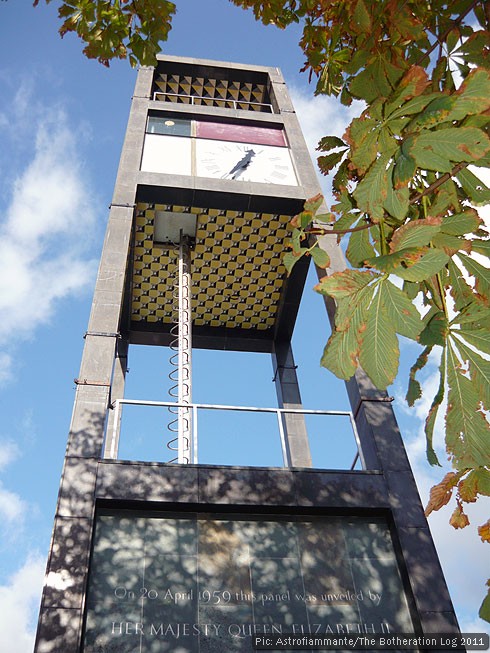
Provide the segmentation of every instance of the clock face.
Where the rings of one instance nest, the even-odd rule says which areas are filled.
[[[196,176],[208,177],[238,181],[246,181],[287,185],[298,185],[288,148],[262,144],[253,144],[238,142],[218,140],[197,139],[196,144]]]

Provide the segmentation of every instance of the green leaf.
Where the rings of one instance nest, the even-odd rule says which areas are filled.
[[[360,364],[378,389],[385,389],[393,381],[398,371],[399,351],[398,341],[392,320],[383,302],[383,295],[380,286],[369,307],[365,333],[360,349],[359,358]]]
[[[310,211],[303,211],[295,216],[290,220],[290,225],[295,228],[305,229],[314,219],[314,214]]]
[[[317,160],[321,173],[325,175],[341,161],[344,155],[345,150],[337,152],[334,152],[328,155],[318,156]]]
[[[433,434],[439,410],[444,398],[445,391],[446,363],[445,355],[442,355],[439,367],[439,384],[438,389],[434,397],[425,422],[426,448],[426,454],[428,461],[431,466],[441,466],[437,456],[433,447]]]
[[[420,96],[427,87],[429,83],[429,79],[426,71],[421,66],[413,65],[402,78],[390,100],[386,107],[386,116],[389,117],[393,110],[398,108],[406,101],[415,96]]]
[[[468,361],[469,365],[470,375],[473,381],[479,397],[483,404],[486,410],[490,410],[490,362],[465,345],[458,337],[457,340],[457,346],[464,360]],[[467,333],[461,332],[461,335],[472,345]]]
[[[364,0],[358,0],[354,9],[351,20],[351,24],[352,28],[355,33],[367,33],[371,31],[372,25],[371,21],[371,17],[366,7]]]
[[[478,613],[480,618],[485,621],[490,622],[490,590],[489,590],[481,605]]]
[[[409,383],[405,399],[410,407],[413,407],[414,403],[422,397],[422,390],[420,384],[416,378],[416,373],[422,369],[427,364],[429,355],[432,350],[432,347],[426,347],[417,359],[411,368],[409,375]]]
[[[463,120],[467,115],[478,114],[483,114],[490,106],[490,71],[477,68],[470,73],[463,82],[458,90],[454,95],[455,101],[454,106],[449,116],[449,120]],[[488,48],[488,42],[486,47]]]
[[[460,330],[453,332],[464,338],[470,345],[472,345],[480,351],[490,355],[490,333],[487,328],[483,328],[462,330]]]
[[[336,299],[340,299],[351,296],[379,277],[373,272],[350,270],[344,270],[323,278],[313,289],[317,292],[331,296]]]
[[[342,206],[347,209],[347,203],[343,204],[337,204],[332,207],[336,212],[341,214],[341,217],[337,220],[333,226],[333,231],[341,231],[349,229],[353,226],[356,226],[360,218],[360,214],[358,213],[350,212],[349,210],[342,210]]]
[[[472,162],[487,153],[490,149],[490,140],[482,130],[470,127],[453,127],[430,131],[425,131],[412,138],[409,147],[409,154],[415,158],[417,164],[420,168],[445,172],[450,172],[455,162]]]
[[[411,181],[416,171],[416,163],[414,158],[400,150],[400,152],[395,159],[393,174],[393,184],[396,189],[404,187],[408,187],[409,182]]]
[[[459,311],[471,302],[474,296],[471,287],[466,282],[461,272],[456,264],[451,259],[448,263],[450,290],[451,295],[455,303],[455,309]]]
[[[384,203],[384,207],[388,213],[399,221],[403,221],[408,213],[409,207],[409,190],[408,186],[400,188],[395,190],[389,182],[387,185],[387,196]]]
[[[482,221],[477,212],[472,209],[460,213],[447,216],[442,219],[440,230],[444,233],[457,236],[471,233],[477,230]]]
[[[435,345],[444,346],[449,330],[449,325],[445,313],[441,311],[438,311],[429,319],[424,329],[420,334],[419,339],[420,344],[431,347]]]
[[[406,266],[412,265],[419,261],[423,256],[427,249],[409,248],[391,254],[368,258],[365,262],[365,266],[368,267],[376,268],[388,274],[394,273],[401,265]]]
[[[337,300],[337,309],[335,319],[336,329],[332,334],[325,348],[321,361],[321,365],[332,371],[338,378],[348,379],[354,374],[358,366],[358,356],[361,339],[365,330],[367,308],[373,293],[372,287],[364,287],[352,297]]]
[[[324,269],[330,267],[330,258],[326,251],[322,250],[317,244],[310,252],[314,262],[317,267]]]
[[[422,113],[414,118],[408,126],[409,131],[418,131],[422,128],[428,128],[432,126],[437,125],[450,119],[449,116],[454,105],[455,101],[454,97],[443,94],[441,94],[437,97],[436,97],[430,102]]]
[[[292,273],[291,272],[295,264],[300,260],[301,256],[296,254],[292,252],[288,252],[284,254],[282,261],[287,271],[288,275]]]
[[[302,250],[301,244],[303,233],[300,229],[293,229],[291,240],[292,249],[295,256],[302,254],[301,250]]]
[[[460,251],[464,251],[468,253],[471,251],[471,241],[460,236],[455,236],[444,233],[438,233],[433,237],[432,242],[433,247],[443,250],[447,255],[452,256]]]
[[[405,280],[402,287],[405,294],[412,300],[416,298],[420,291],[420,284],[406,281]]]
[[[379,283],[380,292],[382,296],[382,301],[397,333],[411,339],[416,340],[421,331],[424,326],[419,313],[407,295],[390,281],[387,278]]]
[[[326,136],[321,139],[318,144],[316,150],[324,152],[336,148],[340,147],[344,148],[348,145],[341,139],[336,136]]]
[[[490,269],[483,266],[471,257],[461,254],[460,258],[464,266],[469,273],[475,277],[475,287],[478,293],[487,297],[490,295]]]
[[[460,204],[458,196],[458,188],[452,179],[448,179],[443,185],[438,187],[435,191],[435,197],[430,207],[430,214],[434,216],[443,216],[450,210],[460,210]]]
[[[489,425],[479,407],[479,400],[475,385],[461,372],[459,361],[451,345],[447,349],[448,356],[447,363],[448,399],[448,407],[446,417],[446,442],[447,450],[453,460],[453,465],[458,469],[472,468],[490,464]]]
[[[437,273],[446,265],[449,260],[449,256],[440,250],[434,249],[428,249],[415,263],[406,267],[402,266],[396,267],[393,271],[393,273],[405,280],[415,282],[423,281]]]
[[[389,115],[389,121],[402,117],[420,113],[433,99],[440,96],[440,92],[423,95],[415,97],[404,104],[400,106],[392,102],[387,106],[387,118]],[[396,109],[390,113],[393,106]]]
[[[463,501],[468,503],[476,501],[478,495],[490,496],[490,471],[483,466],[472,470],[467,476],[459,482],[458,487],[459,496]]]
[[[346,257],[353,267],[363,267],[364,261],[368,258],[375,256],[375,250],[370,242],[369,229],[365,229],[363,230],[351,233],[349,239],[349,243],[346,252]]]
[[[314,219],[314,223],[318,223],[319,222],[325,224],[333,225],[335,222],[336,218],[334,214],[330,212],[328,213],[320,214],[316,214]]]
[[[381,55],[375,58],[371,63],[367,64],[363,70],[352,79],[349,89],[352,95],[369,103],[380,97],[388,97],[393,89],[389,82]]]
[[[353,194],[359,209],[364,212],[369,214],[373,219],[378,219],[382,218],[384,214],[383,205],[387,196],[387,189],[388,183],[387,165],[389,157],[385,156],[381,156],[371,167],[360,183],[357,186]]]
[[[474,239],[472,242],[472,247],[473,251],[480,253],[489,258],[490,258],[490,239],[482,240],[478,239]]]
[[[351,146],[350,159],[352,165],[362,174],[367,170],[376,159],[378,151],[379,122],[373,118],[368,117],[363,114],[362,116],[353,120],[348,128],[346,132],[346,139]]]
[[[391,252],[400,251],[409,248],[419,248],[428,245],[435,234],[439,232],[441,223],[439,218],[422,220],[413,220],[400,227],[395,231],[390,244],[390,248]]]
[[[478,177],[467,168],[465,168],[456,175],[456,177],[461,184],[464,190],[467,194],[472,204],[476,206],[483,206],[490,203],[490,188]]]
[[[324,200],[323,195],[318,194],[313,197],[305,201],[304,206],[304,210],[307,212],[315,213],[321,206]]]
[[[460,325],[466,325],[465,329],[478,329],[487,327],[490,322],[490,307],[482,301],[480,301],[477,295],[472,294],[471,298],[472,301],[460,309],[460,313],[454,318],[453,322]]]

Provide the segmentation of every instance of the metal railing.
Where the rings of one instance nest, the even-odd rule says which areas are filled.
[[[185,408],[192,411],[192,426],[191,463],[198,464],[198,410],[211,410],[234,411],[276,414],[279,433],[284,467],[288,468],[292,466],[286,441],[286,433],[284,425],[284,416],[289,414],[312,415],[326,415],[345,416],[349,418],[357,448],[357,451],[349,470],[353,471],[358,461],[362,460],[360,442],[353,414],[349,411],[331,410],[317,410],[282,408],[251,407],[211,404],[192,403],[188,404],[164,401],[117,399],[111,405],[114,411],[113,428],[110,451],[106,454],[109,459],[118,459],[118,434],[120,423],[122,405],[132,405],[174,408]]]
[[[237,100],[230,98],[223,98],[176,93],[165,92],[161,91],[155,91],[153,95],[153,101],[165,101],[169,98],[176,98],[176,99],[187,98],[189,102],[180,102],[183,104],[201,106],[205,106],[207,104],[196,103],[196,100],[202,100],[213,103],[206,106],[211,106],[226,108],[231,108],[237,110],[244,110],[238,105],[245,104],[253,107],[257,107],[259,112],[264,112],[273,113],[273,109],[272,104],[245,100]],[[170,102],[176,103],[174,99],[170,99]]]

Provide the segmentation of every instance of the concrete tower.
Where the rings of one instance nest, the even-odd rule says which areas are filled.
[[[361,371],[346,384],[359,451],[352,469],[332,471],[313,467],[291,346],[291,338],[307,271],[306,261],[301,261],[287,279],[281,261],[290,220],[319,189],[314,169],[279,69],[162,56],[156,68],[142,68],[138,74],[86,336],[62,478],[35,648],[35,653],[137,653],[228,651],[251,652],[253,634],[320,633],[458,632],[457,623],[389,399],[370,384]],[[199,464],[199,413],[206,408],[192,402],[192,348],[271,353],[278,398],[277,429],[284,460],[284,467],[233,467]],[[118,454],[128,350],[140,344],[167,347],[176,340],[175,436],[157,461],[120,460]],[[323,237],[321,245],[329,251],[333,272],[346,267],[336,240]]]

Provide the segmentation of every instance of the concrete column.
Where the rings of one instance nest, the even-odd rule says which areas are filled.
[[[110,407],[107,420],[107,425],[103,457],[116,459],[119,445],[121,420],[122,416],[122,405],[118,413],[117,422],[115,425],[116,414],[114,408],[114,402],[124,397],[125,380],[127,371],[128,355],[128,340],[121,338],[117,344],[116,355],[111,390],[110,403]]]
[[[290,343],[275,342],[272,357],[275,383],[279,407],[283,408],[302,409],[302,404],[294,360]],[[283,420],[286,444],[286,449],[289,465],[293,467],[311,467],[312,463],[306,426],[304,416],[300,414],[285,414]]]
[[[102,454],[114,373],[114,392],[119,398],[123,390],[123,359],[118,360],[114,369],[116,347],[118,342],[135,200],[137,178],[144,138],[146,117],[153,72],[153,68],[143,69],[138,77],[111,207],[96,284],[79,376],[55,519],[34,651],[36,653],[77,653],[81,650],[83,614],[95,509],[95,493],[97,466]]]

